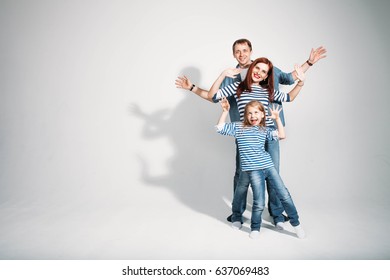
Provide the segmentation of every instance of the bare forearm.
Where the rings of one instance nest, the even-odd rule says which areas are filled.
[[[218,121],[217,125],[223,124],[227,122],[226,121],[228,115],[228,111],[223,111]]]
[[[275,121],[277,126],[278,132],[278,138],[281,139],[285,139],[286,137],[285,130],[283,125],[280,119],[281,118],[277,118]]]
[[[290,98],[290,102],[294,101],[294,100],[297,96],[301,90],[304,84],[301,80],[300,82],[298,82],[295,86],[289,93]]]
[[[301,69],[302,69],[304,73],[312,66],[318,62],[320,60],[326,57],[327,50],[322,46],[319,47],[315,49],[311,49],[311,51],[308,59],[302,64]],[[298,79],[296,71],[293,75],[294,79]]]
[[[189,78],[185,76],[180,76],[175,80],[175,84],[177,88],[181,88],[192,92],[199,96],[200,97],[209,101],[212,102],[212,100],[208,98],[208,91],[205,90],[200,88],[191,82]]]
[[[310,68],[310,64],[309,66],[308,61],[306,61],[301,65],[301,69],[302,69],[304,73]],[[294,70],[292,73],[292,75],[295,82],[298,79],[297,72]]]
[[[203,89],[198,87],[199,86],[194,86],[192,90],[191,91],[200,97],[211,102],[212,102],[212,98],[208,98],[208,91],[207,91]]]
[[[209,91],[208,92],[208,98],[211,99],[216,94],[220,87],[225,77],[225,75],[226,74],[222,73],[221,74],[216,80],[213,84]]]

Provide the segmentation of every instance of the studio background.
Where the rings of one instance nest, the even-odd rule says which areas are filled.
[[[252,0],[182,1],[8,1],[0,0],[0,97],[0,259],[390,259],[389,186],[390,154],[388,146],[389,133],[388,52],[390,3],[386,1],[256,1]],[[310,49],[323,45],[329,55],[309,69],[304,89],[293,103],[285,105],[287,139],[281,142],[281,175],[292,195],[307,233],[307,239],[299,240],[292,233],[275,231],[265,210],[260,240],[250,240],[248,222],[242,231],[233,231],[225,220],[230,212],[235,151],[234,139],[216,134],[213,127],[221,111],[219,106],[205,101],[190,92],[174,88],[177,75],[188,75],[195,84],[208,89],[223,69],[237,65],[230,47],[238,38],[248,38],[253,44],[253,58],[265,56],[284,71],[291,71],[295,63],[302,63],[309,57]]]

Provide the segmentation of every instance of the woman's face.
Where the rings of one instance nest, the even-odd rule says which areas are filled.
[[[268,75],[269,67],[267,64],[263,63],[257,63],[254,67],[252,73],[252,79],[254,84],[258,84],[262,81],[266,79]]]

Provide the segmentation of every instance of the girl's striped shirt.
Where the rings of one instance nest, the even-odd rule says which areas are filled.
[[[223,135],[233,136],[236,138],[240,157],[242,171],[248,171],[268,168],[274,166],[271,157],[268,152],[266,152],[264,147],[266,139],[269,140],[278,140],[278,131],[273,128],[254,126],[245,126],[240,122],[235,122],[231,123],[224,123],[216,126],[217,132]]]

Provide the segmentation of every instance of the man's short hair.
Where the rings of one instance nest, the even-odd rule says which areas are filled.
[[[251,42],[247,39],[240,39],[236,40],[233,44],[232,49],[234,54],[234,49],[237,44],[247,44],[249,47],[251,52],[252,50],[252,46]]]

